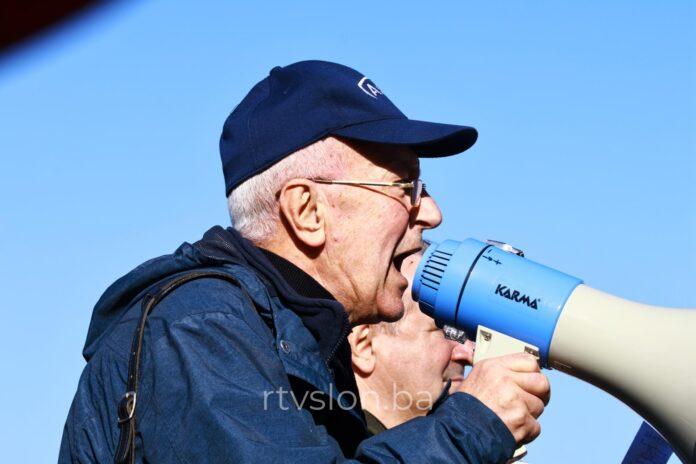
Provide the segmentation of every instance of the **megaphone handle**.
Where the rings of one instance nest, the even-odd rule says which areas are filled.
[[[539,348],[514,338],[481,325],[477,327],[476,344],[473,361],[474,364],[484,359],[522,352],[526,352],[539,357]],[[523,445],[516,449],[508,463],[512,463],[517,461],[527,455],[527,448]]]

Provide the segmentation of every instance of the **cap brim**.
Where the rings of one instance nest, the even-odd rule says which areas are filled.
[[[379,143],[411,146],[419,157],[443,157],[460,153],[468,149],[476,142],[478,134],[476,130],[471,127],[436,123],[398,118],[372,121],[356,124],[333,131],[332,134],[356,140]]]

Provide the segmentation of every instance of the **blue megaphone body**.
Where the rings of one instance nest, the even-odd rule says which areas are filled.
[[[434,318],[438,326],[451,326],[465,331],[468,337],[476,339],[474,363],[486,358],[523,351],[536,355],[542,367],[557,369],[599,387],[631,407],[667,440],[682,461],[696,464],[696,370],[696,309],[658,307],[630,301],[590,288],[580,279],[525,258],[522,252],[505,243],[494,241],[484,242],[470,238],[462,241],[449,240],[430,244],[424,253],[413,280],[412,295],[424,313]]]
[[[548,367],[548,355],[553,334],[562,309],[573,291],[582,280],[524,258],[522,252],[500,242],[490,241],[486,243],[470,238],[461,242],[449,240],[428,247],[418,267],[412,289],[414,300],[419,302],[422,311],[435,319],[439,326],[450,325],[464,330],[471,337],[475,336],[479,325],[489,327],[538,347],[541,366]]]

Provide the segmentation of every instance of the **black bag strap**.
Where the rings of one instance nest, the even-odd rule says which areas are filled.
[[[246,290],[236,278],[226,273],[213,271],[194,271],[175,278],[165,283],[153,294],[147,293],[141,304],[141,316],[132,341],[129,357],[126,393],[122,397],[118,406],[118,418],[120,435],[114,459],[114,464],[135,464],[136,410],[141,354],[144,331],[148,315],[161,300],[178,287],[193,280],[204,278],[215,278],[224,280],[240,288],[251,305],[256,306]]]

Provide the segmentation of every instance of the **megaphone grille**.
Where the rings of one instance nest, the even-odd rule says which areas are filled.
[[[443,276],[448,265],[452,255],[448,253],[439,250],[435,250],[430,256],[426,263],[420,276],[421,280],[421,284],[425,285],[436,291],[438,290]]]
[[[441,282],[453,254],[435,248],[432,253],[428,253],[424,256],[425,262],[417,276],[419,282],[419,286],[422,290],[419,292],[421,297],[420,300],[421,309],[427,314],[433,314],[437,293],[440,287]],[[429,290],[423,291],[425,286]]]

